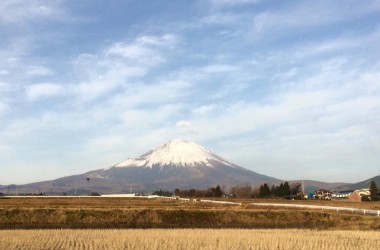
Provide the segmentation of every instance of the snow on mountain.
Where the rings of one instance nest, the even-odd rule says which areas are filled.
[[[162,167],[165,166],[188,167],[195,167],[201,165],[209,167],[213,167],[215,162],[232,167],[236,166],[216,155],[209,150],[201,146],[191,142],[179,139],[175,139],[143,155],[138,158],[130,158],[127,160],[115,165],[111,167],[142,167],[151,168],[154,166],[158,166]]]

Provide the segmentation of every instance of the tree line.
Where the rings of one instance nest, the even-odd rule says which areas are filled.
[[[296,195],[300,193],[301,184],[297,183],[289,184],[288,181],[277,186],[272,185],[270,189],[267,183],[262,185],[258,188],[254,188],[248,184],[231,186],[227,192],[227,187],[218,185],[207,189],[183,189],[181,190],[177,188],[174,192],[160,190],[153,192],[154,195],[167,196],[171,196],[173,195],[183,197],[195,197],[199,198],[206,197],[213,197],[218,198],[222,197],[241,198],[256,198],[285,197],[291,195]]]
[[[212,197],[219,198],[223,196],[224,194],[220,185],[215,186],[217,187],[213,187],[206,189],[190,189],[186,190],[175,189],[174,192],[166,191],[159,190],[152,193],[154,195],[167,196],[171,196],[173,195],[183,197],[200,197],[198,198],[207,197]]]

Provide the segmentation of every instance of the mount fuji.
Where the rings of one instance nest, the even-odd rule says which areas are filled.
[[[237,166],[232,164],[208,150],[197,144],[183,140],[176,139],[178,140],[173,140],[137,158],[129,159],[112,167],[139,167],[154,168],[158,167],[161,170],[168,167],[175,168],[187,168],[208,167],[213,168],[218,165],[226,165],[231,167],[235,167]]]
[[[58,193],[77,194],[93,192],[105,193],[149,192],[161,189],[163,190],[186,189],[192,188],[197,189],[207,188],[218,185],[224,185],[226,186],[248,184],[256,186],[265,183],[271,183],[276,184],[282,181],[275,178],[260,174],[250,170],[243,168],[228,161],[199,145],[188,141],[176,139],[168,142],[136,158],[131,158],[109,167],[88,172],[83,174],[64,177],[55,180],[29,184],[18,187],[19,192],[34,192],[38,190],[45,193]]]

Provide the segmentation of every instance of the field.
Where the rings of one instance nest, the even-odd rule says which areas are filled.
[[[83,207],[90,208],[102,208],[106,207],[113,208],[131,208],[152,207],[157,208],[161,207],[170,208],[195,208],[209,206],[198,202],[179,202],[174,200],[160,199],[127,198],[103,198],[97,197],[87,198],[83,197],[79,198],[47,198],[42,196],[41,198],[34,198],[0,199],[0,209],[5,208],[34,208],[38,207],[49,208],[79,208]],[[310,200],[300,201],[296,200],[292,201],[279,199],[224,199],[225,201],[242,202],[242,208],[245,208],[255,202],[267,202],[299,204],[316,205],[337,206],[380,210],[380,202],[350,202],[346,200],[327,201],[321,200]],[[241,207],[235,207],[239,209]]]
[[[56,230],[4,230],[0,231],[0,249],[114,249],[234,249],[327,249],[378,249],[380,242],[380,232],[366,231],[328,231],[306,230],[289,229],[285,230],[273,229],[261,230],[241,229],[148,229],[92,230]]]
[[[379,210],[380,203],[351,203],[347,202],[262,200],[228,200],[241,203],[240,206],[198,202],[160,199],[125,198],[101,198],[97,197],[87,198],[45,198],[30,198],[0,199],[0,249],[378,249],[380,242],[380,216],[368,216],[352,213],[309,209],[261,207],[253,206],[252,202],[268,202],[362,208]]]
[[[186,202],[162,199],[116,198],[19,198],[15,199],[0,199],[0,229],[46,229],[51,228],[86,229],[142,228],[249,228],[253,229],[268,228],[280,228],[352,230],[380,230],[380,216],[365,216],[353,213],[305,209],[258,207],[251,205],[252,202],[269,202],[265,200],[237,200],[243,204],[238,206],[196,202]],[[288,201],[286,203],[351,207],[358,207],[370,209],[379,209],[379,203],[359,203],[308,201],[298,202]],[[280,200],[272,200],[276,202],[285,202]]]

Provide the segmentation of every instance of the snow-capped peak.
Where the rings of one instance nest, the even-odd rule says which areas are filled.
[[[115,165],[114,167],[134,167],[138,166],[143,167],[164,166],[193,167],[200,165],[204,165],[212,168],[212,162],[219,162],[229,166],[233,166],[234,165],[218,156],[213,153],[207,149],[201,146],[191,142],[179,139],[175,139],[170,141],[159,147],[143,155],[138,158],[131,158],[125,161]]]

